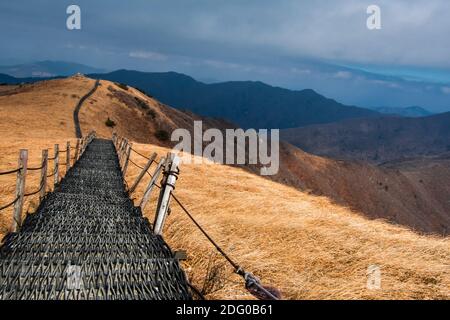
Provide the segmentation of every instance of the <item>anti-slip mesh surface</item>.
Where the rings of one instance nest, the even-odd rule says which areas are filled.
[[[96,139],[90,143],[82,157],[68,173],[55,192],[49,194],[35,214],[27,216],[19,233],[8,235],[0,249],[0,299],[191,299],[184,274],[169,248],[162,238],[153,234],[149,222],[143,217],[139,208],[134,207],[124,188],[118,159],[112,141]]]

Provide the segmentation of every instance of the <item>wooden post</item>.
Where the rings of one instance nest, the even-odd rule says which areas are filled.
[[[47,186],[47,182],[48,154],[48,150],[46,149],[47,150],[42,150],[42,165],[41,174],[40,185],[42,188],[39,194],[40,194],[40,202],[45,197],[46,193]]]
[[[126,173],[128,166],[128,164],[131,152],[132,146],[131,142],[128,147],[128,150],[126,152],[125,160],[122,171],[124,179],[126,177]]]
[[[87,146],[87,138],[85,137],[83,137],[82,144],[82,148],[81,155],[83,154]]]
[[[75,149],[74,164],[77,162],[79,153],[80,143],[80,139],[77,139],[76,147]]]
[[[170,202],[170,197],[177,179],[178,167],[180,161],[179,157],[172,153],[169,153],[165,165],[166,177],[161,187],[160,198],[158,202],[157,213],[155,218],[154,229],[154,233],[157,235],[161,235],[163,230],[164,225],[167,215]]]
[[[84,138],[81,138],[80,140],[80,144],[79,159],[82,155],[84,146]]]
[[[112,136],[112,140],[115,147],[116,146],[117,140],[117,134],[114,132]]]
[[[66,175],[69,170],[71,165],[70,148],[70,142],[67,142],[66,151]]]
[[[121,150],[121,157],[123,163],[123,161],[124,155],[128,145],[128,140],[126,139],[125,138],[124,143]]]
[[[139,205],[141,209],[141,211],[144,211],[146,205],[149,199],[150,199],[151,193],[155,183],[159,177],[162,170],[162,168],[165,162],[165,158],[162,158],[155,171],[152,178],[147,186],[143,196]]]
[[[134,192],[136,189],[138,185],[144,176],[146,171],[150,168],[151,165],[154,161],[157,155],[156,153],[153,153],[151,157],[149,159],[147,163],[139,175],[136,179],[129,191],[130,194]],[[163,161],[159,163],[164,163]]]
[[[119,145],[117,149],[117,153],[119,160],[120,163],[121,161],[121,151],[123,147],[124,141],[125,141],[122,137],[119,144]]]
[[[59,181],[59,146],[60,145],[56,144],[54,146],[55,157],[54,155],[54,174],[55,172],[54,179],[54,187],[55,189]]]
[[[17,173],[16,186],[16,190],[15,195],[17,200],[14,206],[13,220],[12,225],[12,232],[17,232],[22,223],[22,214],[24,202],[25,187],[26,181],[27,168],[28,156],[28,150],[22,149],[20,151],[18,162],[19,168],[21,168]]]

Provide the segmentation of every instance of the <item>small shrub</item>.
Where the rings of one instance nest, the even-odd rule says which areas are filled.
[[[134,87],[134,88],[143,94],[151,98],[153,98],[153,96],[146,92],[144,92],[146,91],[138,87]]]
[[[155,137],[157,138],[161,141],[165,141],[169,140],[169,133],[167,131],[163,130],[159,130],[155,132]]]
[[[108,127],[111,127],[112,128],[116,126],[116,123],[108,117],[109,118],[105,121],[105,125]]]
[[[135,100],[137,104],[140,108],[145,110],[149,110],[150,108],[146,102],[137,97],[135,97]]]
[[[156,117],[156,112],[152,109],[150,109],[146,112],[147,116],[148,116],[152,118],[153,119],[157,118]]]
[[[128,91],[128,86],[126,84],[120,83],[116,83],[117,86],[122,89]]]

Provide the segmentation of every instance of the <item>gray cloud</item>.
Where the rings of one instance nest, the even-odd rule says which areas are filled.
[[[2,47],[0,61],[27,61],[47,59],[70,60],[109,69],[128,68],[152,71],[174,70],[188,73],[200,78],[227,79],[256,79],[293,88],[311,87],[325,93],[335,92],[332,86],[319,85],[326,78],[340,88],[340,82],[354,83],[358,81],[366,86],[373,80],[357,78],[351,70],[336,68],[319,62],[325,61],[332,65],[371,65],[416,67],[431,67],[450,71],[450,42],[447,37],[450,30],[450,2],[446,0],[324,0],[310,1],[288,0],[177,0],[90,1],[86,0],[66,1],[39,0],[35,1],[16,0],[0,3],[0,29],[2,33]],[[80,5],[82,12],[82,31],[68,31],[65,26],[66,7],[74,3]],[[380,5],[382,12],[382,30],[371,31],[366,28],[366,7],[371,4]],[[448,98],[447,85],[436,91]],[[401,84],[391,81],[390,88],[399,90]],[[441,108],[446,102],[440,100],[434,104]],[[382,82],[370,85],[386,87]],[[348,99],[337,94],[337,98]]]

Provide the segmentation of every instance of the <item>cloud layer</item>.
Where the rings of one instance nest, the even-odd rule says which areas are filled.
[[[202,79],[256,79],[293,88],[302,86],[313,87],[316,78],[320,76],[342,81],[355,81],[355,75],[345,68],[327,70],[326,63],[317,68],[317,60],[333,65],[386,67],[401,66],[405,68],[433,68],[445,73],[444,78],[450,74],[450,42],[448,36],[450,29],[450,2],[446,0],[325,0],[309,1],[287,0],[214,0],[145,0],[121,1],[113,0],[76,0],[82,11],[82,31],[70,31],[66,29],[66,7],[74,2],[43,0],[34,1],[17,0],[0,3],[0,27],[3,45],[0,54],[0,62],[52,59],[74,61],[109,69],[128,68],[152,71],[172,70],[189,73]],[[371,3],[381,7],[382,30],[373,31],[366,28],[366,9]],[[444,95],[448,86],[444,85],[440,93]],[[391,82],[390,87],[402,84]],[[443,106],[441,101],[435,105]]]

